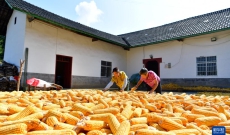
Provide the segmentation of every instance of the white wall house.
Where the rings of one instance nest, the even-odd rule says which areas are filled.
[[[196,37],[187,38],[182,41],[177,41],[177,40],[146,46],[134,48],[127,52],[127,69],[127,73],[130,77],[133,74],[138,72],[143,65],[143,59],[150,59],[150,55],[153,55],[153,62],[155,58],[161,58],[162,62],[159,65],[159,72],[160,76],[165,83],[175,83],[186,86],[193,86],[197,85],[202,86],[202,85],[217,86],[228,86],[228,83],[230,72],[228,68],[230,64],[230,39],[230,30],[225,31],[204,35]],[[210,41],[214,36],[217,40],[215,41]],[[209,59],[205,61],[206,57]],[[168,64],[172,65],[170,68]],[[202,61],[197,61],[199,59]]]
[[[104,87],[110,79],[112,68],[117,67],[121,70],[125,71],[129,77],[138,72],[144,66],[150,70],[154,70],[161,78],[162,84],[169,83],[175,83],[185,86],[195,86],[199,85],[223,87],[230,87],[230,74],[228,68],[230,65],[230,39],[230,17],[227,16],[230,14],[230,9],[227,9],[200,16],[190,18],[176,22],[145,30],[119,35],[112,35],[77,23],[54,14],[21,0],[4,0],[13,12],[8,21],[5,46],[4,60],[15,65],[19,66],[19,59],[26,59],[26,64],[24,72],[24,78],[36,77],[51,82],[60,84],[67,88],[71,88]]]

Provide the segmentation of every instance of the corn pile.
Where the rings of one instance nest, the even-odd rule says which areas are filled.
[[[19,92],[0,92],[0,135],[14,135],[18,134],[25,135],[212,135],[212,126],[225,126],[227,133],[230,133],[230,114],[229,110],[230,100],[228,96],[207,96],[203,95],[199,96],[194,95],[166,93],[162,95],[158,94],[148,94],[145,92],[134,92],[130,93],[126,92],[110,92],[112,91],[103,92],[100,90],[62,90],[60,91],[41,91]]]

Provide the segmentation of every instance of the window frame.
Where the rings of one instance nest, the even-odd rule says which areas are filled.
[[[108,61],[101,60],[101,78],[102,77],[111,77],[112,75],[112,62]],[[105,70],[105,75],[103,76],[102,73],[102,67],[105,67],[106,71]],[[105,63],[105,65],[102,64],[104,61]],[[111,70],[109,71],[106,70]],[[109,63],[111,64],[108,64]]]
[[[200,57],[196,57],[196,75],[199,76],[217,76],[218,75],[217,64],[217,56],[200,56]],[[198,64],[205,64],[205,72],[204,70],[205,74],[206,75],[199,74],[199,72],[203,72],[204,71],[199,71],[198,68]],[[211,66],[216,68],[215,69],[214,71],[208,71],[208,67],[211,67],[209,66],[207,65],[212,63],[216,64],[214,65],[216,66]],[[205,61],[198,62],[198,59],[201,58],[205,58]],[[208,61],[208,58],[212,58],[212,57],[216,59],[214,60]],[[217,73],[215,74],[211,74],[211,75],[207,73]],[[200,67],[202,67],[201,65]]]

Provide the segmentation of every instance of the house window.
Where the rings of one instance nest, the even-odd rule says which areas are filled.
[[[110,77],[111,75],[111,74],[112,70],[111,72],[112,63],[107,61],[101,61],[101,77]]]
[[[197,68],[197,75],[200,76],[206,76],[217,75],[217,63],[216,56],[210,56],[206,57],[198,57],[196,58]]]

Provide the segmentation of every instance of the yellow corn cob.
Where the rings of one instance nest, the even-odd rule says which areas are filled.
[[[35,104],[35,106],[41,109],[43,108],[43,103],[41,102],[39,102]]]
[[[218,105],[218,112],[220,113],[224,113],[224,109],[225,110],[223,106],[222,105]]]
[[[87,135],[84,133],[80,133],[77,135]]]
[[[226,133],[230,133],[230,126],[225,126],[226,130]]]
[[[17,115],[13,118],[11,119],[14,120],[18,120],[27,116],[31,114],[36,112],[37,111],[35,106],[29,106],[24,109]]]
[[[129,106],[127,105],[131,106],[132,105],[132,101],[125,101],[125,99],[123,105],[125,106]]]
[[[177,119],[181,120],[182,123],[185,127],[186,125],[188,122],[188,120],[186,118],[182,117],[167,117],[173,120]]]
[[[156,106],[152,104],[148,103],[149,104],[145,104],[145,108],[152,112],[156,112],[156,110],[158,110]]]
[[[131,125],[140,124],[147,124],[147,118],[145,117],[141,117],[137,118],[132,118],[130,121]]]
[[[116,117],[112,114],[108,115],[108,124],[113,134],[115,134],[117,131],[120,125],[120,124]]]
[[[65,107],[66,105],[65,101],[61,100],[59,100],[59,104],[61,108]]]
[[[85,116],[84,115],[82,112],[78,111],[72,111],[68,113],[80,119],[81,119]]]
[[[158,121],[162,119],[162,116],[155,114],[152,113],[150,114],[151,113],[147,114],[147,122],[160,122]]]
[[[100,109],[94,110],[93,113],[96,114],[110,113],[114,114],[115,115],[119,113],[121,111],[119,109],[114,107],[109,107],[111,108]]]
[[[103,121],[107,123],[108,123],[108,119],[109,115],[113,115],[110,113],[105,113],[103,114],[99,114],[89,115],[91,121],[92,120],[96,120]]]
[[[39,100],[39,99],[30,98],[29,101],[30,102],[34,104],[35,104],[40,101]]]
[[[21,119],[39,119],[39,120],[43,118],[44,117],[44,113],[42,112],[38,112],[27,116]]]
[[[190,123],[186,125],[186,128],[189,129],[195,129],[199,131],[202,135],[209,135],[209,133],[208,132],[193,124]]]
[[[34,131],[39,130],[53,130],[53,127],[50,126],[43,122],[40,122],[38,126],[33,129]]]
[[[137,107],[139,107],[144,108],[145,106],[139,101],[133,101],[132,104],[132,106]]]
[[[99,104],[98,104],[92,107],[91,110],[94,111],[100,109],[104,109],[106,107],[101,103]]]
[[[130,130],[130,122],[126,120],[127,121],[123,121],[120,125],[117,131],[114,135],[128,135]]]
[[[51,130],[39,131],[35,131],[29,132],[25,135],[77,135],[75,131],[68,129],[64,129],[62,130]]]
[[[12,114],[20,112],[24,110],[25,108],[24,107],[20,107],[16,105],[9,105],[8,108],[9,113]]]
[[[0,118],[0,122],[5,122],[6,121],[8,116],[6,115],[1,115]]]
[[[146,124],[135,124],[137,125],[133,125],[130,127],[130,131],[136,131],[142,129],[148,129],[148,125]]]
[[[162,112],[164,113],[162,114],[166,114],[168,117],[175,117],[175,114],[166,110]]]
[[[210,130],[210,128],[209,127],[205,125],[202,125],[198,127],[204,130]],[[194,124],[194,123],[193,122],[193,124]]]
[[[81,111],[84,115],[88,116],[86,115],[93,114],[93,111],[89,108],[77,103],[78,104],[74,104],[72,110],[77,111]]]
[[[34,128],[35,128],[39,125],[40,121],[37,119],[31,119],[27,120],[29,119],[25,119],[23,120],[22,118],[21,120],[11,121],[6,121],[2,123],[0,123],[0,127],[8,126],[11,125],[16,124],[23,123],[27,125],[27,130],[29,131]]]
[[[194,122],[194,120],[198,118],[205,117],[205,115],[199,114],[195,114],[183,113],[181,116],[186,118],[188,121],[189,122]]]
[[[114,100],[116,99],[113,100],[109,102],[108,103],[109,106],[116,106],[116,105],[120,106],[120,102],[119,104],[118,100]]]
[[[157,109],[161,109],[161,104],[159,103],[155,103],[155,106]]]
[[[93,130],[89,131],[86,135],[103,135],[103,133],[99,130]]]
[[[0,110],[0,115],[10,114],[9,113],[7,106],[3,105],[1,105]]]
[[[198,126],[203,125],[211,126],[218,125],[219,122],[220,124],[221,120],[219,117],[211,116],[209,117],[203,117],[195,119],[195,121],[194,121]]]
[[[18,100],[18,98],[9,98],[11,99],[7,99],[6,102],[9,103],[16,103]]]
[[[141,97],[140,100],[142,103],[144,105],[149,103],[145,98]]]
[[[0,127],[0,133],[1,135],[14,134],[26,134],[27,132],[27,125],[23,123],[19,123],[17,124],[10,125],[8,126]]]
[[[215,105],[211,105],[210,107],[196,107],[193,109],[199,109],[208,111],[218,113],[218,112],[215,108],[214,109]]]
[[[55,125],[59,123],[58,119],[54,116],[49,116],[46,120],[46,124],[49,126],[54,127]]]
[[[21,112],[17,112],[19,113],[12,114],[7,117],[6,120],[10,121],[14,119],[12,118],[14,118]]]
[[[56,104],[47,104],[49,105],[43,104],[42,110],[52,110],[58,108],[60,108],[60,105]]]
[[[92,96],[90,96],[88,100],[90,102],[94,103],[95,102]]]
[[[104,100],[107,104],[108,103],[113,100],[110,96],[109,98],[104,98]]]
[[[119,113],[119,114],[116,115],[116,117],[120,123],[128,119],[125,117]]]
[[[133,113],[132,116],[135,117],[140,117],[142,113],[142,109],[140,108],[136,108]]]
[[[93,103],[85,102],[87,103],[82,103],[82,105],[86,107],[91,109],[91,108],[95,106],[95,104]]]
[[[67,118],[66,119],[66,123],[73,125],[76,125],[79,120],[80,122],[80,119],[68,113],[63,113],[65,114]]]
[[[167,130],[171,130],[184,129],[185,127],[183,125],[179,124],[176,122],[168,118],[165,117],[163,118],[158,122],[159,126],[160,126],[165,129]]]
[[[155,128],[159,131],[167,131],[161,127],[160,127],[158,123],[151,122],[150,124],[149,122],[149,126],[151,126]]]
[[[196,114],[201,114],[207,116],[217,116],[218,118],[218,113],[217,112],[213,112],[205,110],[199,109],[193,108],[195,109],[192,109],[191,113]]]
[[[168,132],[171,133],[175,133],[177,135],[192,135],[190,134],[200,135],[200,132],[196,129],[180,129],[178,130],[172,130]]]
[[[177,135],[175,133],[171,133],[162,131],[153,130],[143,129],[139,129],[141,130],[137,130],[135,133],[135,135]]]
[[[149,113],[149,110],[145,108],[142,108],[142,114],[146,114]]]
[[[186,111],[181,107],[173,107],[173,112],[176,113],[182,113]]]
[[[22,103],[24,103],[28,105],[33,105],[33,103],[29,102],[27,99],[23,98],[19,98],[18,101]]]
[[[47,118],[51,116],[55,116],[59,122],[65,122],[66,121],[66,117],[65,114],[62,113],[58,111],[53,110],[49,110],[45,116],[44,117],[42,121],[46,121]]]
[[[174,121],[179,124],[183,125],[182,121],[179,119],[171,119]]]
[[[109,129],[104,128],[99,131],[103,132],[101,133],[112,134],[112,131]]]
[[[173,108],[171,104],[167,104],[166,107],[166,108],[169,112],[173,112]]]
[[[109,106],[104,99],[100,98],[99,98],[98,102],[103,104],[107,109]]]
[[[218,123],[219,126],[230,126],[230,120],[226,121]]]
[[[68,95],[72,97],[75,97],[76,95],[76,93],[72,91],[68,91]]]
[[[103,128],[106,128],[107,126],[107,125],[104,121],[90,120],[86,120],[88,121],[84,121],[84,122],[81,127],[81,125],[78,127],[80,127],[87,131],[94,130],[99,130]]]
[[[131,105],[127,105],[121,113],[122,115],[128,119],[131,117],[132,113],[132,106]]]
[[[75,128],[75,126],[73,125],[68,124],[59,122],[60,123],[55,124],[54,126],[54,130],[59,130],[66,129],[70,129],[74,130]]]
[[[190,111],[194,108],[198,106],[196,105],[192,104],[187,106],[183,109],[187,110],[191,110]]]
[[[225,114],[223,113],[218,113],[219,117],[220,119],[221,117],[221,121],[227,121],[227,118]]]

